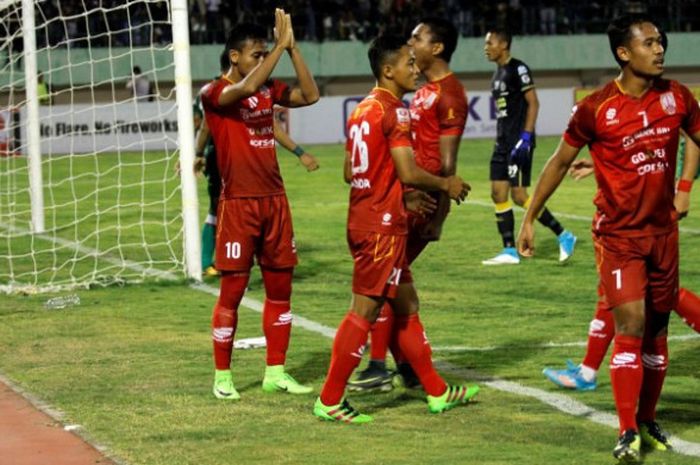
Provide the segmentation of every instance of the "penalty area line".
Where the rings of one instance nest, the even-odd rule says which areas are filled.
[[[481,384],[506,393],[532,398],[550,406],[563,413],[583,418],[598,424],[616,429],[618,428],[618,421],[615,415],[597,410],[564,394],[550,392],[494,377],[482,375],[475,371],[465,369],[445,361],[435,361],[436,366],[452,375],[463,378],[479,380]],[[336,333],[335,329],[293,313],[294,324],[302,328],[322,335],[327,338],[333,339]],[[670,436],[674,451],[683,455],[700,457],[700,444],[683,440],[676,436]],[[255,299],[244,297],[240,305],[258,313],[262,312],[263,304]],[[192,288],[218,297],[220,290],[207,284],[195,283],[190,285]],[[541,345],[541,347],[558,347],[558,345],[552,343]],[[584,342],[559,345],[565,347],[574,344],[586,346]],[[485,350],[496,350],[500,347],[494,346]],[[678,336],[677,338],[691,339],[690,337]],[[475,350],[479,348],[470,348]]]

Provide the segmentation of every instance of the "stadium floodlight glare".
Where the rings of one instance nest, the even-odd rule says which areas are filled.
[[[0,183],[0,292],[39,292],[80,287],[138,282],[148,279],[201,279],[197,190],[192,168],[194,160],[194,141],[187,0],[126,0],[107,7],[101,2],[48,2],[40,0],[0,0]]]

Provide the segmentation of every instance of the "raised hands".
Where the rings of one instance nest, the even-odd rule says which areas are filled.
[[[286,49],[290,50],[295,46],[295,41],[291,19],[290,15],[286,13],[283,9],[277,8],[275,11],[275,18],[274,37],[277,45]]]

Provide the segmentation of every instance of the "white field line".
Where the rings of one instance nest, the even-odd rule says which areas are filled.
[[[464,369],[445,361],[436,361],[437,367],[456,376],[466,379],[479,379],[481,384],[500,391],[532,398],[548,405],[564,413],[586,419],[602,425],[617,429],[618,425],[617,416],[596,410],[563,394],[549,392],[493,377],[486,377],[474,371]],[[335,329],[294,314],[294,324],[305,329],[322,335],[331,339],[335,337]],[[700,444],[683,440],[675,436],[671,436],[675,451],[684,455],[700,457]],[[263,304],[256,300],[244,297],[241,305],[258,313],[262,312]],[[198,290],[215,296],[219,296],[219,290],[211,286],[197,283],[190,286]],[[491,348],[485,350],[496,350],[496,345]],[[679,338],[689,339],[687,337],[679,336]],[[544,345],[549,348],[555,345]],[[581,345],[586,343],[575,343]]]

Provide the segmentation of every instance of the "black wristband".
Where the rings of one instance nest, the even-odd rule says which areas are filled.
[[[305,151],[301,146],[297,145],[292,151],[292,153],[298,157],[299,157],[305,153]]]

